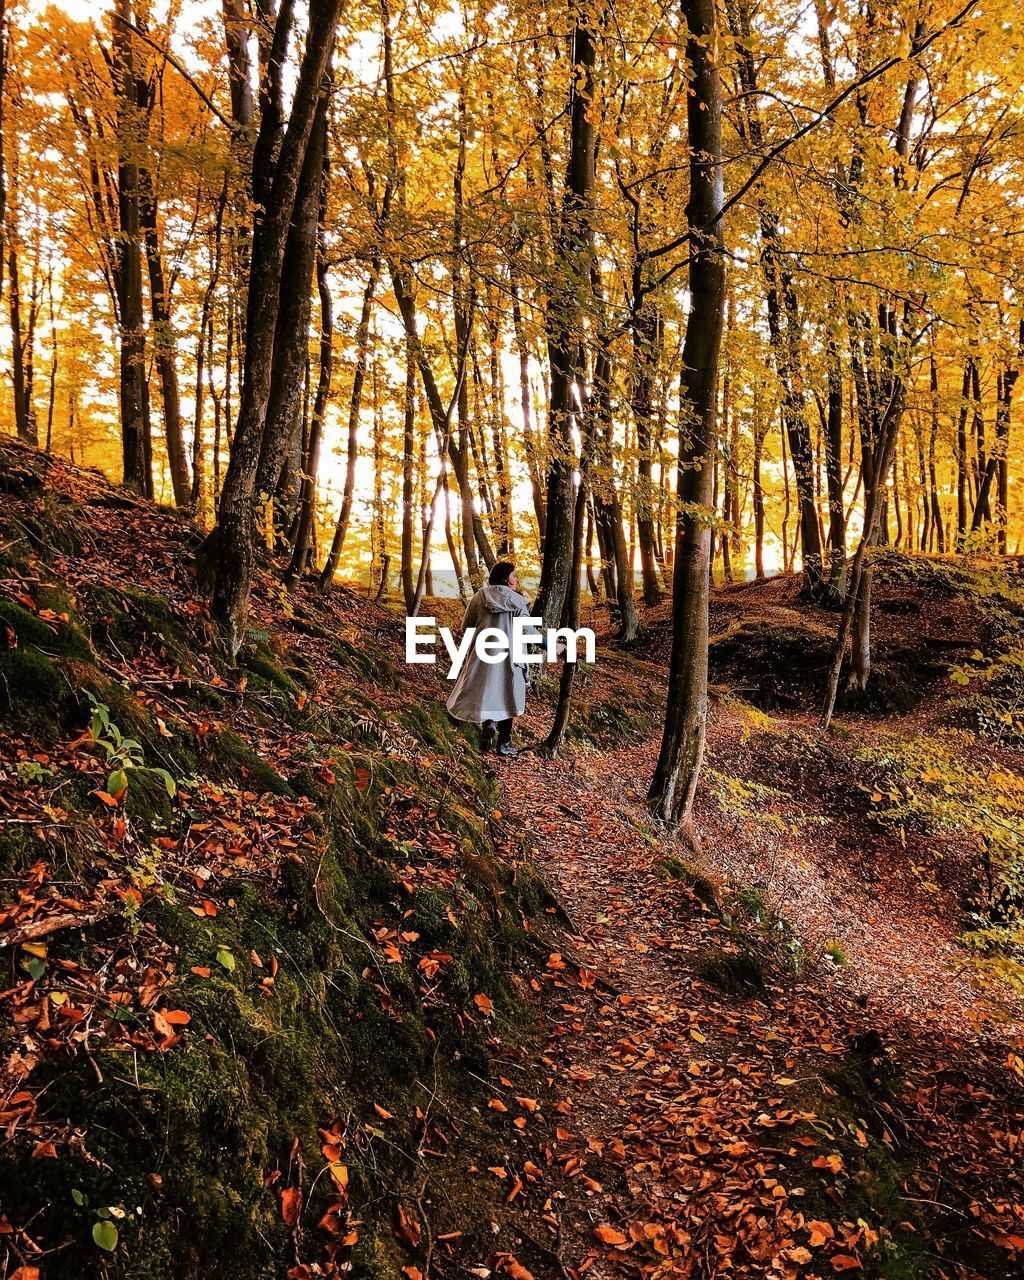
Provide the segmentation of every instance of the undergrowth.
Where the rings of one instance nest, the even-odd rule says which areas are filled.
[[[382,642],[322,601],[300,595],[284,613],[270,594],[235,669],[222,659],[184,572],[176,600],[139,565],[133,581],[99,528],[32,483],[31,472],[8,485],[18,496],[3,518],[0,617],[0,777],[9,806],[0,829],[0,942],[37,923],[38,936],[0,951],[7,968],[0,1018],[7,1138],[0,1160],[0,1196],[13,1247],[46,1252],[46,1277],[277,1279],[291,1265],[329,1258],[369,1280],[397,1280],[434,1235],[462,1231],[464,1246],[489,1252],[493,1237],[466,1224],[508,1218],[502,1198],[473,1189],[474,1214],[460,1191],[475,1150],[486,1140],[473,1111],[497,1062],[533,1032],[518,978],[524,922],[546,899],[543,884],[491,824],[495,788],[441,711],[406,693]],[[141,508],[134,537],[171,565],[194,540],[188,526]],[[80,927],[51,926],[62,903],[74,903]],[[318,630],[334,644],[303,645]],[[400,1218],[419,1226],[395,1233]]]

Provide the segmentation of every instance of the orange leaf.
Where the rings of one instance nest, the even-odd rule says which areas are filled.
[[[302,1193],[299,1187],[286,1187],[282,1193],[281,1200],[281,1211],[284,1222],[290,1227],[294,1228],[298,1221],[302,1203]]]

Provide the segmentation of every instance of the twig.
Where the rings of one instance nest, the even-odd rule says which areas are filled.
[[[85,928],[103,919],[115,914],[120,910],[119,906],[109,905],[98,910],[84,915],[70,912],[33,921],[20,927],[0,934],[0,949],[17,946],[25,942],[44,937],[59,930],[70,928]]]

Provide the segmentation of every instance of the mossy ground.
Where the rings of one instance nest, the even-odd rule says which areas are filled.
[[[58,989],[65,962],[88,971],[114,958],[135,977],[157,953],[170,978],[159,1004],[188,1014],[188,1024],[166,1051],[111,1049],[103,1028],[110,1009],[97,1008],[89,1037],[40,1054],[21,1085],[39,1097],[38,1112],[0,1155],[0,1197],[6,1217],[46,1249],[45,1280],[114,1275],[134,1280],[279,1278],[298,1256],[315,1262],[330,1239],[314,1225],[337,1194],[320,1153],[325,1127],[340,1125],[356,1243],[341,1254],[367,1280],[398,1279],[417,1254],[396,1242],[392,1222],[399,1202],[484,1255],[494,1246],[484,1221],[505,1218],[500,1197],[460,1183],[485,1132],[472,1120],[503,1045],[531,1036],[532,1016],[516,985],[524,916],[537,910],[545,892],[493,819],[494,786],[441,709],[406,691],[384,642],[310,595],[289,614],[266,602],[237,669],[213,645],[185,563],[173,573],[176,593],[112,543],[109,508],[85,511],[32,482],[39,456],[5,449],[0,468],[27,467],[3,524],[3,570],[25,578],[27,601],[0,600],[0,769],[33,802],[60,813],[56,842],[27,825],[5,827],[0,838],[7,899],[33,862],[42,857],[66,891],[87,897],[112,880],[137,887],[141,903],[87,928],[52,934],[39,994]],[[92,712],[88,694],[137,745],[115,813],[123,817],[121,845],[109,843],[111,812],[96,799],[111,764],[81,740]],[[136,542],[171,567],[195,541],[184,521],[145,509]],[[295,1178],[297,1151],[305,1163],[302,1232],[286,1226],[281,1210],[282,1179]],[[123,1030],[149,1033],[152,1007],[130,999],[114,1015]],[[118,1247],[108,1255],[93,1240],[99,1212],[117,1226]],[[417,962],[426,952],[448,956],[429,982]],[[432,1141],[458,1155],[426,1161],[421,1148]],[[55,1158],[33,1158],[41,1134],[55,1143]],[[8,952],[11,981],[25,981],[22,958]],[[9,1050],[20,1034],[4,1017],[0,1035]],[[225,839],[201,844],[203,830],[220,822]],[[486,1016],[473,999],[482,992],[491,1003]]]

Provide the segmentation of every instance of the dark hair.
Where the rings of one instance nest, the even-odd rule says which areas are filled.
[[[488,580],[490,585],[507,585],[516,567],[513,561],[498,561],[491,567]]]

